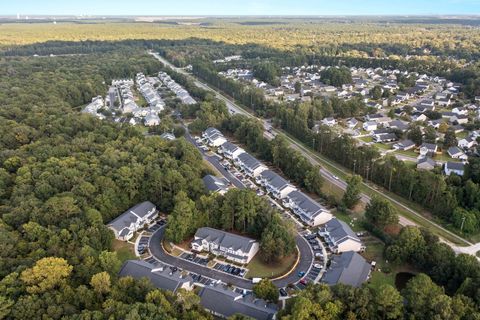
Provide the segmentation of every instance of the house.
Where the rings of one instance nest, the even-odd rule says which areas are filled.
[[[432,127],[436,129],[438,129],[440,126],[444,121],[441,119],[435,119],[437,120],[432,120],[428,121],[428,123],[427,124]]]
[[[332,117],[328,117],[326,118],[325,118],[320,122],[324,125],[329,126],[333,126],[337,124],[336,120]]]
[[[237,159],[239,155],[245,152],[244,149],[243,149],[232,143],[228,141],[226,142],[220,146],[220,150],[219,150],[226,158],[233,159]]]
[[[145,126],[156,126],[160,124],[160,120],[159,116],[155,113],[150,113],[144,118],[144,122]]]
[[[292,191],[297,189],[286,180],[276,173],[270,170],[264,170],[260,175],[257,181],[263,186],[267,189],[267,192],[272,193],[273,196],[278,199],[282,199],[286,197]]]
[[[172,141],[176,139],[174,135],[172,133],[166,132],[162,134],[161,133],[160,137],[166,140],[171,141]]]
[[[452,123],[461,124],[469,123],[468,122],[469,120],[467,115],[455,115],[451,117],[449,121]]]
[[[223,195],[228,191],[229,181],[224,178],[219,178],[212,175],[206,175],[206,176],[202,178],[205,187],[209,192],[216,193]]]
[[[429,171],[434,169],[436,165],[436,162],[430,158],[428,157],[423,157],[419,159],[417,163],[417,169],[420,170],[424,170]]]
[[[371,131],[376,130],[378,126],[377,122],[373,121],[367,121],[363,123],[363,129],[366,131]]]
[[[465,138],[464,138],[458,141],[458,145],[460,148],[469,149],[476,145],[477,145],[477,140],[470,136]]]
[[[325,208],[301,192],[296,190],[289,193],[284,202],[285,202],[286,206],[292,209],[295,214],[299,216],[304,223],[312,227],[322,224],[324,224],[332,219],[332,214]]]
[[[267,170],[267,167],[265,166],[259,161],[248,153],[244,152],[239,155],[235,161],[236,165],[239,166],[241,170],[245,171],[246,174],[251,177],[256,177],[260,175],[263,171]]]
[[[183,275],[179,272],[172,272],[169,268],[157,267],[143,260],[127,260],[123,265],[119,273],[119,277],[125,277],[129,276],[137,280],[144,278],[149,279],[153,286],[157,288],[170,291],[176,293],[179,289],[192,290],[193,288],[193,281],[192,277]]]
[[[367,105],[366,103],[367,107],[379,110],[382,109],[383,106],[380,104],[379,103],[370,101],[369,103],[368,101]]]
[[[372,115],[368,115],[364,118],[368,121],[374,121],[380,124],[382,124],[387,123],[391,121],[391,118],[383,115],[381,114],[370,114]]]
[[[276,305],[267,303],[266,301],[254,298],[253,295],[244,295],[221,285],[217,285],[213,286],[206,286],[201,289],[198,294],[200,298],[200,304],[215,316],[221,318],[229,318],[237,314],[243,315],[249,318],[260,320],[274,320],[278,309]]]
[[[124,241],[127,241],[132,238],[133,234],[138,230],[142,228],[147,224],[154,220],[158,216],[158,212],[155,205],[149,201],[144,202],[140,203],[129,209],[108,224],[107,227],[113,230],[116,239]]]
[[[426,143],[422,143],[422,144],[420,147],[420,154],[423,155],[428,155],[432,156],[436,154],[438,150],[438,146],[436,144]]]
[[[437,104],[441,106],[449,106],[451,104],[451,100],[448,98],[441,98],[437,100]]]
[[[255,256],[259,249],[259,243],[252,239],[220,230],[207,227],[203,227],[198,229],[194,236],[194,239],[191,244],[192,250],[199,252],[206,251],[218,256],[222,256],[231,261],[241,264],[247,264]]]
[[[456,107],[452,109],[452,112],[458,115],[467,115],[468,113],[468,109],[465,107]]]
[[[324,225],[318,232],[319,235],[324,238],[325,241],[332,252],[336,253],[340,253],[350,251],[354,251],[356,252],[364,250],[364,246],[362,245],[361,241],[348,225],[346,223],[335,218],[333,218]]]
[[[466,166],[462,163],[458,162],[447,162],[444,167],[444,173],[448,176],[450,176],[452,173],[457,175],[462,176],[464,175],[465,167]]]
[[[393,129],[399,130],[403,132],[405,132],[409,128],[408,124],[400,120],[394,120],[385,125],[387,126],[386,127]]]
[[[401,150],[405,151],[413,149],[415,147],[415,143],[413,141],[406,139],[408,140],[403,140],[393,145],[393,148],[397,150]]]
[[[323,276],[321,281],[326,284],[329,285],[343,284],[355,287],[360,287],[369,278],[371,270],[371,265],[359,254],[353,251],[349,251],[333,257],[329,268]]]
[[[456,159],[467,160],[468,158],[468,157],[459,147],[453,146],[455,147],[451,147],[448,149],[448,153],[451,158]]]
[[[395,141],[398,140],[398,139],[395,133],[388,133],[384,134],[377,134],[373,136],[373,140],[378,143],[382,143]]]
[[[426,115],[422,113],[418,114],[413,114],[411,117],[412,122],[423,122],[427,120],[428,119]]]
[[[346,124],[348,128],[353,129],[358,125],[359,121],[357,119],[353,118],[346,120]]]
[[[223,135],[218,129],[209,127],[205,130],[202,136],[204,138],[208,145],[216,147],[222,146],[221,145],[226,142],[226,138]]]

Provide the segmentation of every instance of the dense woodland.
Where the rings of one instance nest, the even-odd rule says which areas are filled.
[[[284,239],[286,248],[291,247],[291,230],[266,203],[247,191],[232,191],[224,199],[206,195],[200,178],[209,171],[203,166],[200,154],[182,138],[169,143],[157,137],[146,137],[138,128],[98,120],[78,112],[94,96],[104,93],[111,78],[132,77],[137,71],[153,75],[162,68],[157,61],[144,53],[145,48],[158,46],[171,53],[177,43],[130,41],[119,43],[90,43],[86,46],[72,43],[57,43],[18,47],[11,45],[49,38],[53,25],[33,29],[27,25],[1,25],[0,30],[23,29],[25,36],[22,41],[2,31],[3,56],[0,60],[0,272],[0,319],[212,319],[200,306],[195,293],[184,292],[174,295],[153,288],[149,282],[116,277],[122,261],[112,250],[113,234],[103,225],[138,201],[153,201],[161,211],[171,214],[171,237],[187,238],[193,231],[192,225],[183,223],[185,218],[200,217],[204,224],[247,233],[261,240],[263,251],[278,247],[277,239]],[[401,292],[389,285],[377,290],[368,287],[363,288],[311,286],[289,302],[278,318],[298,319],[478,319],[480,266],[473,256],[457,255],[428,232],[410,227],[387,241],[386,256],[397,263],[410,263],[425,274],[417,275]],[[348,137],[334,135],[325,127],[315,136],[310,129],[315,119],[338,112],[354,115],[364,112],[365,106],[358,101],[346,106],[334,101],[327,103],[316,101],[291,107],[268,105],[254,88],[246,88],[218,80],[214,83],[260,114],[275,118],[276,124],[325,155],[352,169],[358,174],[423,205],[453,224],[466,215],[465,230],[478,230],[478,191],[480,163],[471,161],[464,178],[453,177],[445,180],[435,173],[418,173],[391,159],[379,160],[376,151],[368,148],[357,149]],[[239,116],[229,117],[224,105],[177,74],[171,75],[203,102],[190,107],[180,106],[182,113],[196,119],[193,125],[198,131],[210,125],[221,127],[263,160],[269,162],[307,190],[320,195],[321,179],[316,168],[289,147],[281,137],[269,142],[262,137],[262,124]],[[138,25],[129,33],[121,33],[127,25],[121,24],[112,29],[102,25],[65,25],[64,40],[76,40],[96,29],[98,39],[139,38],[158,38],[161,30],[176,30],[165,26]],[[467,43],[432,47],[439,50],[475,53]],[[206,62],[194,64],[194,72],[208,80],[214,72]],[[427,32],[425,43],[443,43],[444,37],[434,36],[435,28]],[[83,54],[58,57],[22,57],[40,51],[45,54]],[[397,31],[406,33],[398,42],[411,41],[410,26],[400,26]],[[456,26],[450,30],[457,30],[471,41],[463,27]],[[477,74],[471,73],[468,81],[478,82]],[[381,43],[379,35],[374,35],[371,42]],[[185,47],[193,48],[190,41],[184,41]],[[206,28],[199,33],[208,34],[213,31]],[[206,56],[210,57],[209,49],[203,47]],[[258,28],[248,26],[249,34]],[[236,53],[234,48],[225,46],[231,53]],[[275,260],[287,251],[268,259]],[[36,31],[49,31],[41,36]]]

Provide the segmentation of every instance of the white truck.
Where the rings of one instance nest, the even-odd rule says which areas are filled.
[[[255,284],[259,283],[262,279],[263,278],[252,278],[252,283]]]

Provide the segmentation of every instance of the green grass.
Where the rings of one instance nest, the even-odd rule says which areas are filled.
[[[335,217],[342,221],[346,222],[352,229],[352,230],[356,232],[365,230],[361,227],[360,221],[363,215],[359,213],[348,213],[337,210],[335,210],[331,212]]]
[[[250,278],[274,278],[279,277],[285,274],[290,271],[297,259],[297,254],[293,254],[277,263],[266,263],[262,261],[260,257],[261,253],[255,256],[250,262],[247,267],[249,270],[245,277]]]
[[[365,136],[367,137],[360,137],[359,139],[367,143],[374,141],[372,140],[374,139],[370,136]]]
[[[480,257],[480,252],[479,250],[476,254],[477,257]]]
[[[374,290],[379,290],[380,287],[384,285],[390,285],[394,287],[395,287],[395,280],[396,272],[385,273],[377,270],[373,271],[372,270],[371,276],[368,282],[368,286]]]
[[[136,257],[134,253],[134,245],[130,243],[122,241],[115,239],[112,244],[112,250],[116,252],[119,259],[123,262],[127,260],[136,259]]]

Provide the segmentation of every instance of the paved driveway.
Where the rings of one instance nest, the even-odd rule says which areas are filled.
[[[246,289],[252,289],[253,285],[250,280],[244,279],[197,264],[191,262],[177,257],[172,256],[164,251],[161,244],[165,231],[165,226],[163,226],[150,237],[149,245],[150,253],[162,263],[177,267],[203,276],[217,280],[221,280],[222,282]],[[300,260],[295,269],[289,275],[284,278],[273,281],[274,284],[278,287],[284,287],[291,283],[295,283],[301,279],[298,276],[298,272],[302,271],[308,274],[313,262],[313,254],[307,241],[300,234],[296,238],[296,242],[300,252]]]

